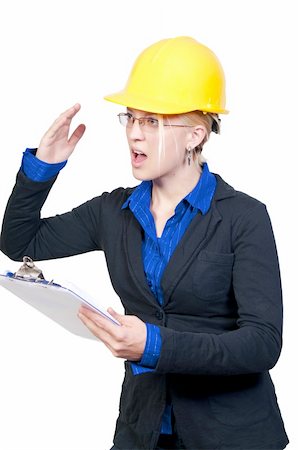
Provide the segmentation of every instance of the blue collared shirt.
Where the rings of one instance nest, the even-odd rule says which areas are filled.
[[[150,208],[152,185],[152,181],[143,181],[123,204],[122,209],[129,207],[144,230],[144,236],[142,247],[144,270],[147,280],[152,292],[161,306],[163,303],[163,294],[161,286],[161,279],[165,269],[175,249],[194,216],[200,211],[203,215],[209,210],[216,186],[216,180],[214,175],[209,172],[208,166],[205,162],[199,181],[193,190],[176,206],[174,215],[167,221],[161,237],[157,237],[154,219],[151,213]],[[133,374],[137,374],[148,371],[156,366],[160,352],[161,346],[161,340],[158,326],[150,324],[146,324],[148,337],[143,357],[139,364],[132,364]]]
[[[174,251],[192,220],[200,211],[203,215],[208,212],[216,187],[216,177],[209,171],[208,166],[205,162],[199,181],[193,190],[176,206],[174,214],[166,223],[161,237],[157,237],[155,223],[150,210],[152,181],[143,181],[133,192],[123,205],[122,209],[129,208],[138,220],[144,231],[142,247],[144,270],[148,284],[158,303],[163,306],[163,294],[161,286],[161,279],[165,269]],[[131,363],[132,370],[135,375],[150,371],[154,371],[160,355],[162,343],[159,327],[153,324],[146,323],[147,337],[144,352],[140,363]],[[33,149],[25,149],[21,167],[26,176],[35,181],[45,181],[56,175],[65,166],[66,161],[52,165],[35,158]],[[172,434],[171,417],[171,405],[166,405],[162,421],[161,433]]]
[[[144,181],[139,185],[125,202],[121,208],[127,208],[129,207],[144,230],[144,236],[142,244],[142,248],[144,268],[145,275],[152,292],[161,306],[163,305],[163,294],[161,286],[161,279],[165,269],[174,251],[188,227],[193,218],[197,215],[200,210],[203,215],[209,210],[216,187],[216,179],[214,175],[209,172],[208,166],[205,162],[199,181],[193,190],[176,206],[174,214],[167,222],[165,226],[161,237],[157,237],[154,219],[150,210],[152,186],[152,181]],[[146,323],[147,331],[147,339],[145,349],[140,363],[131,363],[132,370],[135,375],[154,370],[158,361],[162,345],[159,327],[152,324]],[[161,433],[168,434],[172,434],[171,415],[171,405],[167,405],[163,415]]]

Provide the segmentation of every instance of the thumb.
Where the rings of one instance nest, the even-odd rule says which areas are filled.
[[[107,311],[108,311],[110,315],[120,322],[122,325],[123,323],[124,316],[120,314],[113,310],[113,308],[109,307]]]
[[[84,124],[80,124],[72,134],[68,142],[70,146],[74,148],[77,144],[84,134],[86,129],[86,127]]]

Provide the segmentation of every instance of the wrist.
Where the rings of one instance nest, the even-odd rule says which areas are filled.
[[[58,163],[48,163],[44,161],[37,158],[36,155],[36,149],[31,149],[27,148],[23,155],[21,167],[22,172],[30,179],[33,181],[46,181],[53,177],[57,175],[62,168],[66,165],[67,161],[62,162]]]
[[[48,164],[57,164],[65,162],[65,160],[60,157],[56,157],[50,154],[47,154],[47,152],[37,149],[37,150],[35,155],[37,159]]]

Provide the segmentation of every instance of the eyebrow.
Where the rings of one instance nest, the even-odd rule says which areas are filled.
[[[156,116],[156,119],[158,115],[157,113],[143,112],[142,116],[140,117],[150,117],[155,118]],[[133,114],[132,110],[131,109],[127,107],[127,112]]]

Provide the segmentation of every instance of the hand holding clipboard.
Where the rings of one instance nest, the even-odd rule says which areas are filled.
[[[88,294],[73,284],[68,282],[61,284],[45,280],[41,270],[37,268],[32,260],[28,256],[23,258],[24,263],[16,273],[8,272],[0,273],[0,285],[11,292],[36,309],[72,333],[85,338],[97,339],[84,325],[77,316],[81,304],[100,314],[107,319],[120,326],[118,321],[113,317],[103,308]]]

